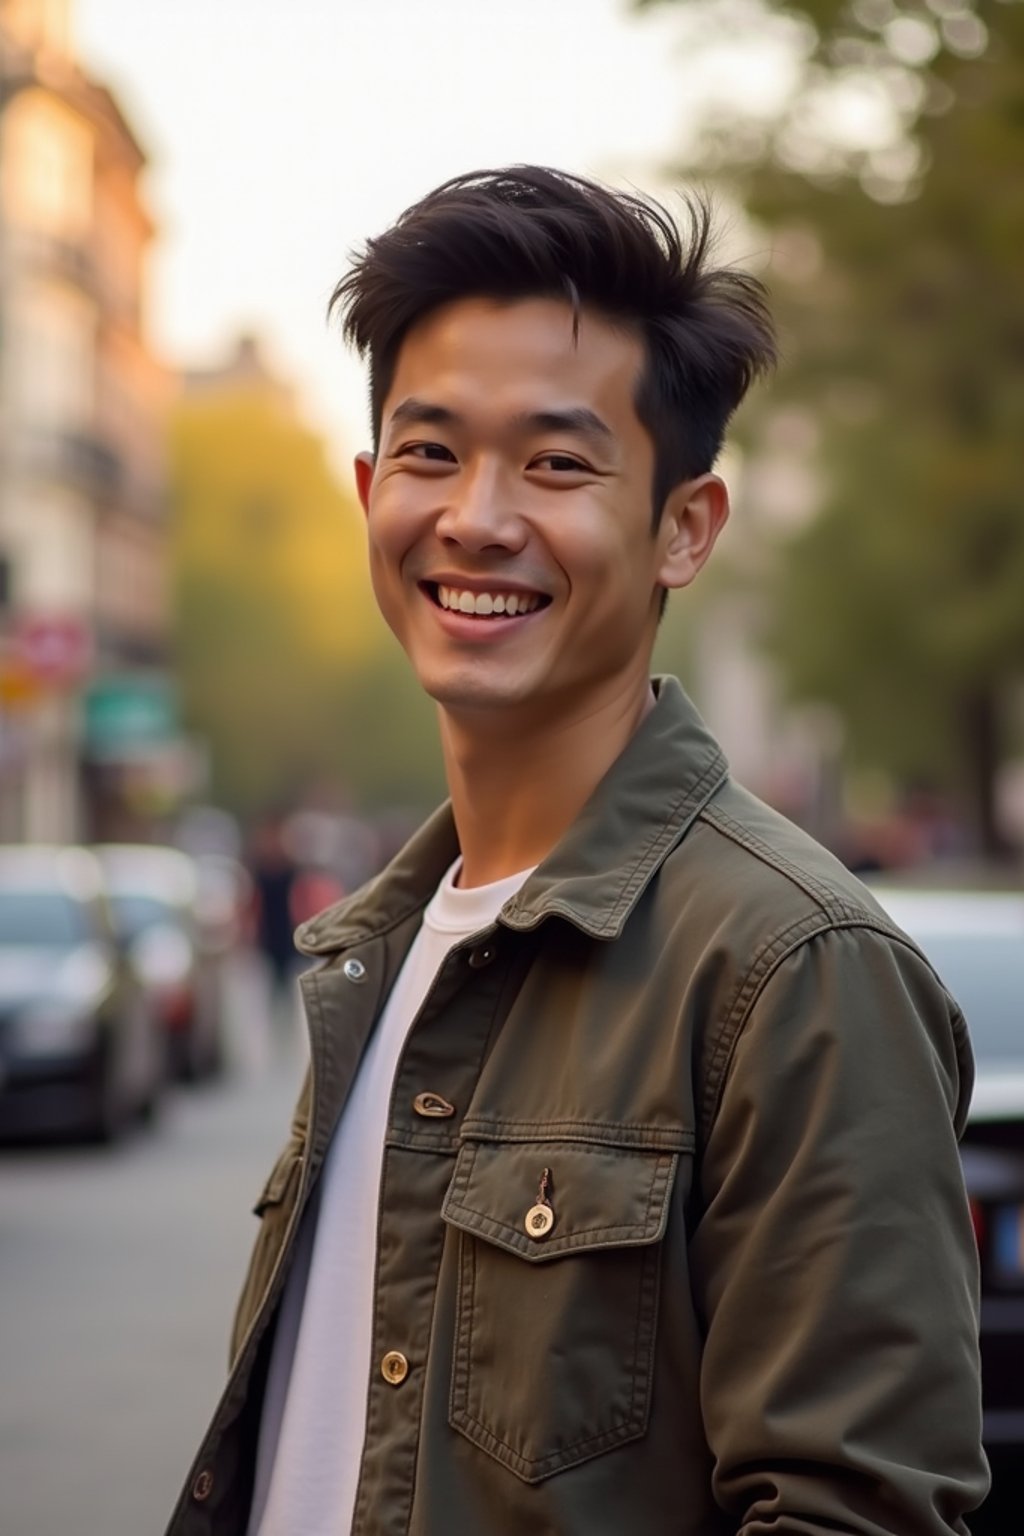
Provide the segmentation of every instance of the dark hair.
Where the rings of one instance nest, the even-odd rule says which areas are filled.
[[[415,323],[449,302],[475,297],[513,301],[536,297],[565,297],[578,319],[581,307],[626,325],[642,337],[647,357],[634,397],[638,417],[651,436],[655,451],[653,495],[655,525],[671,488],[713,468],[730,417],[754,379],[775,363],[774,333],[764,286],[749,273],[708,265],[713,250],[712,211],[704,196],[687,197],[688,238],[685,242],[668,211],[654,201],[553,169],[526,165],[463,175],[449,180],[407,210],[386,233],[371,239],[332,294],[328,312],[343,311],[345,337],[369,363],[373,445],[379,442],[382,412],[404,336]]]

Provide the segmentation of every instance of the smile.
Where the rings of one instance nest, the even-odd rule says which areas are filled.
[[[543,594],[535,593],[504,591],[498,588],[490,591],[472,591],[462,588],[434,583],[425,583],[427,592],[438,606],[450,612],[479,618],[512,617],[528,614],[549,603],[550,599]]]

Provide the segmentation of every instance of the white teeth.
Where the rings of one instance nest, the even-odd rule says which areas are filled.
[[[501,615],[514,616],[534,611],[541,601],[537,594],[497,593],[475,593],[467,590],[448,587],[439,584],[437,589],[439,605],[450,611],[481,616]]]

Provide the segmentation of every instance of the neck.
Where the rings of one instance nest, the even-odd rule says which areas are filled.
[[[498,720],[490,711],[456,712],[440,709],[442,751],[462,857],[459,884],[466,888],[494,882],[540,863],[563,837],[600,781],[655,703],[647,677],[640,685],[626,686],[584,711],[526,725],[515,710]]]

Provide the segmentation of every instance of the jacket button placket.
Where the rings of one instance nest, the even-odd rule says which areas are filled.
[[[455,1118],[470,1100],[495,1020],[495,1009],[502,992],[506,966],[491,963],[500,957],[503,947],[487,939],[471,951],[450,957],[435,983],[434,995],[445,998],[443,1009],[435,1010],[429,996],[407,1045],[395,1079],[394,1114],[407,1117],[421,1136],[431,1124],[437,1127],[437,1146],[387,1146],[382,1177],[374,1350],[376,1380],[370,1388],[361,1479],[351,1536],[377,1536],[382,1506],[394,1513],[393,1530],[404,1529],[413,1501],[424,1392],[431,1368],[429,1359],[417,1358],[414,1368],[402,1344],[430,1336],[438,1272],[450,1232],[438,1218],[453,1172]]]

